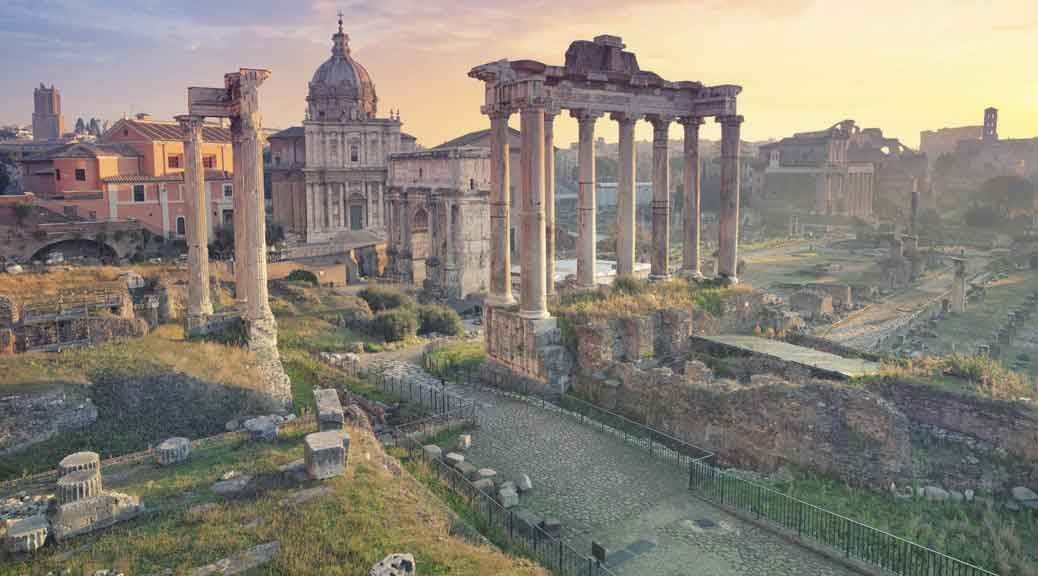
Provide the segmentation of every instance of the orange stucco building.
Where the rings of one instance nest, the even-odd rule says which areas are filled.
[[[144,114],[134,119],[120,119],[104,134],[98,143],[74,142],[22,160],[22,168],[26,191],[34,193],[38,204],[49,209],[89,221],[136,220],[154,233],[170,239],[182,238],[185,232],[186,213],[183,201],[183,174],[185,163],[182,130],[176,122],[153,120]],[[211,230],[231,221],[233,188],[232,179],[233,157],[229,130],[216,124],[203,127],[203,162],[210,207],[207,211]]]

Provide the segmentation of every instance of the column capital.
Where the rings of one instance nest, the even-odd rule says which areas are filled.
[[[570,109],[569,112],[571,117],[576,119],[581,123],[589,121],[592,122],[603,116],[603,112],[587,109]]]
[[[677,118],[677,122],[682,125],[688,127],[697,127],[705,124],[705,119],[701,116],[682,116]]]
[[[180,125],[180,126],[186,130],[191,130],[200,129],[204,123],[204,116],[188,114],[176,115],[175,119]]]
[[[634,124],[645,115],[635,112],[614,112],[609,115],[611,119],[622,124],[627,123]]]
[[[672,116],[653,114],[651,115],[647,115],[646,118],[653,126],[655,131],[659,131],[668,129],[670,124],[676,119]]]
[[[741,115],[725,115],[716,117],[716,122],[724,126],[738,126],[744,121],[744,117]]]
[[[482,108],[482,112],[492,120],[498,120],[503,119],[507,121],[513,112],[513,110],[509,107],[498,105],[488,105],[483,107]]]

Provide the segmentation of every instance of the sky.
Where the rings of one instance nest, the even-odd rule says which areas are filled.
[[[427,147],[490,124],[478,111],[483,95],[481,83],[466,76],[472,66],[504,58],[562,64],[569,42],[605,34],[621,36],[642,67],[669,79],[744,86],[739,102],[744,140],[762,140],[825,127],[849,118],[917,147],[920,130],[982,123],[983,107],[1000,108],[1000,137],[1038,137],[1038,1],[1025,0],[431,0],[0,0],[0,67],[4,77],[0,100],[0,124],[31,122],[33,88],[42,82],[60,89],[66,124],[71,129],[77,116],[115,119],[142,111],[164,119],[185,112],[187,86],[221,86],[223,74],[244,67],[268,68],[273,74],[260,90],[264,126],[282,128],[302,123],[307,85],[314,70],[329,56],[338,10],[342,10],[353,56],[366,67],[376,84],[380,115],[399,109],[405,129]],[[576,139],[576,120],[561,116],[556,121],[556,142],[563,146]],[[616,123],[600,119],[596,135],[615,141]],[[719,127],[711,122],[703,128],[703,138],[719,138]],[[643,121],[637,135],[647,139],[652,129]],[[680,126],[673,126],[670,136],[680,138]]]

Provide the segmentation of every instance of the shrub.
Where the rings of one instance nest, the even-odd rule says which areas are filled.
[[[632,276],[618,276],[614,279],[612,287],[614,291],[621,293],[634,295],[642,293],[644,289],[644,284]]]
[[[391,289],[376,285],[367,287],[359,292],[358,296],[367,302],[372,311],[376,313],[385,310],[389,310],[401,307],[406,307],[413,308],[414,304],[414,300],[409,296],[395,289]]]
[[[418,327],[417,315],[413,309],[402,308],[379,311],[374,317],[369,325],[369,330],[373,335],[381,338],[386,342],[394,342],[404,340],[415,335]]]
[[[419,325],[418,334],[425,335],[425,334],[436,333],[452,336],[458,335],[462,333],[464,329],[461,318],[456,311],[451,308],[441,305],[423,305],[418,307],[418,313]]]
[[[304,269],[295,269],[290,272],[286,278],[288,281],[306,282],[316,286],[319,282],[317,277],[314,273]]]
[[[362,300],[358,300],[354,306],[345,309],[340,312],[338,323],[341,327],[365,330],[373,317],[373,313],[367,303]]]

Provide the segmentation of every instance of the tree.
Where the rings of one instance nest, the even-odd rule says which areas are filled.
[[[994,211],[1003,216],[1010,216],[1017,212],[1026,211],[1030,213],[1035,208],[1035,186],[1030,180],[1014,175],[1004,175],[989,179],[983,185],[981,190],[982,202],[992,207]]]
[[[88,131],[96,137],[100,138],[102,134],[101,125],[99,119],[95,118],[91,118],[89,124]]]
[[[84,121],[82,117],[78,117],[76,121],[75,128],[75,133],[82,134],[86,132],[86,126]]]
[[[5,127],[0,129],[0,140],[13,139],[17,138],[17,131],[13,128]]]
[[[14,216],[18,225],[21,226],[27,218],[31,217],[32,211],[32,207],[30,204],[21,203],[14,205],[13,210]]]

